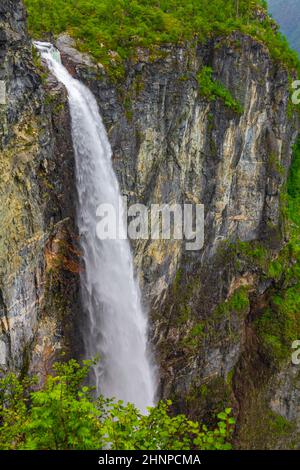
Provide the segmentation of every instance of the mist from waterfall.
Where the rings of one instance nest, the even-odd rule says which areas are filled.
[[[112,204],[118,212],[120,193],[120,188],[112,166],[112,150],[99,111],[96,99],[88,88],[70,75],[59,59],[56,49],[49,43],[35,43],[50,70],[67,89],[72,123],[72,134],[76,163],[76,174],[78,198],[77,220],[85,269],[81,274],[81,286],[82,302],[88,319],[85,326],[84,335],[86,357],[92,358],[99,354],[100,360],[93,368],[97,392],[110,397],[133,403],[143,412],[154,403],[155,387],[154,371],[148,354],[147,337],[148,321],[142,307],[139,287],[134,275],[133,260],[128,240],[99,240],[96,233],[97,218],[96,213],[99,205],[105,203]]]

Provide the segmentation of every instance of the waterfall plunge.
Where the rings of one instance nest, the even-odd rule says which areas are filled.
[[[50,70],[65,86],[68,92],[70,110],[72,125],[72,135],[76,161],[76,172],[78,196],[77,222],[79,229],[85,269],[81,276],[81,286],[83,305],[88,317],[88,323],[84,332],[86,355],[90,358],[100,355],[100,361],[94,368],[97,391],[107,397],[111,397],[135,404],[143,413],[147,407],[153,405],[155,392],[154,375],[147,351],[147,319],[141,305],[139,288],[134,276],[133,261],[128,240],[110,240],[100,241],[96,234],[96,210],[100,203],[110,203],[117,209],[119,205],[120,188],[111,163],[112,152],[95,98],[88,88],[72,77],[61,63],[58,51],[50,43],[35,43]]]

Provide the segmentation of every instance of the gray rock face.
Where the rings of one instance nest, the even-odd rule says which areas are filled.
[[[203,250],[192,252],[185,251],[185,242],[138,241],[133,243],[136,264],[144,293],[144,298],[152,319],[151,337],[160,371],[159,396],[172,398],[177,409],[188,412],[191,416],[211,420],[213,415],[227,404],[233,406],[239,419],[237,444],[246,448],[292,446],[291,440],[268,436],[262,431],[256,441],[251,433],[256,424],[247,418],[245,403],[249,401],[255,409],[255,368],[263,356],[257,341],[251,341],[256,332],[251,322],[255,315],[255,299],[267,294],[273,281],[260,274],[260,268],[238,250],[257,246],[264,247],[271,258],[275,258],[284,242],[280,200],[291,160],[291,148],[297,134],[298,124],[287,117],[289,93],[288,76],[285,70],[271,60],[265,47],[249,37],[234,33],[230,38],[216,39],[205,45],[161,48],[156,58],[139,50],[138,59],[127,67],[124,81],[119,87],[111,83],[99,65],[87,67],[84,58],[61,46],[62,57],[71,72],[85,82],[96,95],[113,147],[114,164],[124,193],[131,202],[150,204],[202,202],[205,206],[205,242]],[[271,412],[290,420],[298,419],[299,398],[292,386],[281,391],[286,402],[291,401],[289,411],[273,404],[279,401],[272,387],[277,380],[271,366],[264,371],[266,379],[260,385],[260,401],[265,404],[258,413],[258,419],[267,421]],[[196,76],[203,66],[210,66],[214,72],[214,78],[223,84],[242,105],[244,111],[239,115],[220,100],[209,101],[201,96]],[[242,374],[250,374],[249,381],[241,379]],[[251,368],[245,357],[251,357]]]
[[[72,62],[74,63],[83,65],[89,67],[93,67],[95,64],[91,58],[88,54],[84,54],[78,51],[75,46],[74,40],[67,34],[61,34],[56,41],[56,45],[59,50],[67,57],[72,57]]]
[[[43,374],[57,353],[63,346],[68,348],[68,341],[74,321],[66,318],[76,313],[78,269],[78,256],[74,251],[76,231],[74,221],[74,194],[73,155],[65,90],[50,80],[42,84],[37,57],[33,60],[31,43],[26,33],[25,12],[21,1],[2,1],[0,9],[0,79],[5,83],[6,95],[6,104],[0,105],[0,313],[0,362],[2,366],[26,371],[30,368]]]

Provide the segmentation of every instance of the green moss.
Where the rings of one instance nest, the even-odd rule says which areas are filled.
[[[129,96],[126,96],[123,102],[124,103],[125,113],[126,117],[129,122],[131,122],[133,118],[133,113],[132,104],[131,100]]]
[[[253,450],[258,449],[271,450],[275,448],[279,448],[292,449],[298,446],[299,435],[295,421],[289,421],[282,416],[270,409],[269,401],[267,397],[268,393],[266,389],[258,385],[247,392],[247,398],[244,403],[244,409],[242,410],[243,418],[239,423],[239,428],[237,438],[239,444],[239,448],[246,450],[250,449]]]
[[[245,287],[241,287],[236,290],[228,300],[220,304],[215,311],[213,315],[220,316],[229,316],[233,313],[242,314],[248,312],[250,304],[249,299],[248,289]]]
[[[232,266],[235,271],[242,273],[247,271],[250,272],[252,271],[263,275],[268,271],[270,263],[274,260],[274,254],[268,245],[269,240],[265,243],[259,240],[254,240],[249,242],[245,242],[238,240],[234,242],[224,240],[219,246],[218,251],[219,258],[225,263]]]
[[[206,398],[206,397],[208,393],[208,389],[207,385],[203,384],[200,388],[200,394],[202,398]]]
[[[205,324],[202,322],[194,326],[190,333],[190,336],[193,337],[198,337],[203,335],[204,331]]]
[[[40,53],[39,55],[35,47],[32,47],[32,59],[34,64],[37,69],[42,69],[42,65]]]
[[[280,258],[270,262],[267,272],[267,277],[271,278],[277,281],[281,278],[284,272],[284,269],[285,267],[283,262]]]
[[[183,277],[183,271],[181,268],[177,270],[172,286],[171,296],[172,302],[176,309],[176,313],[175,324],[178,326],[183,325],[187,323],[191,316],[192,311],[191,307],[189,303],[191,298],[191,294],[193,287],[193,283],[191,283],[187,286],[185,285]]]
[[[182,343],[182,344],[185,348],[189,348],[193,351],[194,351],[199,348],[202,342],[205,337],[205,323],[206,322],[203,321],[196,323],[188,334],[184,339]],[[190,315],[191,317],[191,311],[190,313],[189,317]]]
[[[268,248],[258,241],[244,242],[238,241],[236,245],[237,254],[243,257],[248,261],[250,265],[254,265],[259,267],[263,269],[267,267],[269,263],[270,259],[270,252]]]
[[[232,386],[232,383],[234,375],[235,369],[233,369],[235,368],[231,369],[229,373],[228,373],[226,377],[226,381],[227,385]]]
[[[293,431],[295,430],[295,423],[293,423],[289,421],[282,416],[278,414],[271,411],[270,410],[269,417],[270,421],[269,422],[270,430],[278,436],[283,436],[289,434]]]
[[[47,105],[51,105],[57,101],[57,96],[52,93],[48,93],[45,95],[44,102]]]
[[[296,229],[297,234],[294,234],[294,238],[298,238],[297,235],[300,231],[300,137],[299,137],[293,149],[293,160],[289,176],[287,188],[288,202],[288,214],[291,221],[293,225],[293,229]]]
[[[291,346],[293,341],[300,337],[300,282],[294,286],[275,293],[270,300],[269,307],[265,309],[262,315],[256,321],[256,329],[270,360],[278,365],[290,357],[291,353]]]
[[[230,386],[228,386],[222,377],[213,377],[207,382],[200,384],[196,382],[191,383],[188,391],[184,398],[184,404],[182,401],[182,397],[178,396],[173,396],[173,403],[180,402],[184,410],[192,417],[202,418],[207,424],[214,422],[215,416],[219,409],[224,409],[232,405],[232,391]]]
[[[179,77],[179,81],[184,82],[188,81],[190,78],[190,76],[186,74],[184,74]]]
[[[137,73],[135,76],[133,81],[131,85],[131,93],[132,93],[134,97],[138,97],[141,94],[145,87],[145,85],[142,74],[141,73]]]
[[[276,154],[272,153],[269,157],[268,163],[269,167],[269,171],[277,173],[280,176],[285,176],[286,171],[283,165],[279,162],[278,157]]]
[[[239,114],[243,113],[243,109],[240,103],[236,100],[234,98],[229,90],[221,83],[213,78],[213,71],[211,67],[203,67],[197,75],[197,82],[198,80],[200,94],[209,100],[213,101],[220,98],[224,105],[231,109],[235,112]]]
[[[204,342],[214,344],[219,341],[223,341],[225,337],[230,338],[231,341],[239,340],[239,324],[248,313],[250,305],[249,299],[248,288],[244,286],[239,288],[225,301],[219,304],[210,314],[207,318],[200,321],[195,320],[192,328],[186,331],[184,336],[181,341],[181,346],[189,352],[193,354],[203,346]],[[193,319],[192,314],[189,319]]]
[[[176,273],[173,285],[173,288],[175,292],[176,293],[180,287],[180,284],[183,276],[183,272],[182,268],[179,268]]]
[[[33,63],[40,78],[42,82],[42,83],[46,83],[47,79],[49,75],[48,71],[44,68],[42,64],[40,55],[37,52],[35,48],[36,47],[32,47],[32,57]]]

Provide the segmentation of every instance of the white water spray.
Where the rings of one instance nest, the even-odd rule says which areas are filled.
[[[153,370],[147,351],[147,319],[141,305],[139,288],[134,276],[133,260],[128,240],[110,240],[100,241],[96,234],[96,212],[99,204],[110,203],[117,209],[119,205],[120,189],[111,162],[112,152],[95,98],[88,88],[72,77],[61,63],[57,50],[50,43],[35,43],[52,72],[65,86],[68,92],[71,117],[73,142],[76,159],[76,172],[78,195],[79,199],[78,204],[77,221],[80,233],[85,269],[81,276],[81,285],[83,306],[88,315],[88,324],[84,336],[87,356],[91,358],[99,354],[100,360],[94,369],[97,392],[107,397],[111,397],[135,404],[144,413],[147,407],[153,405],[155,391]]]

